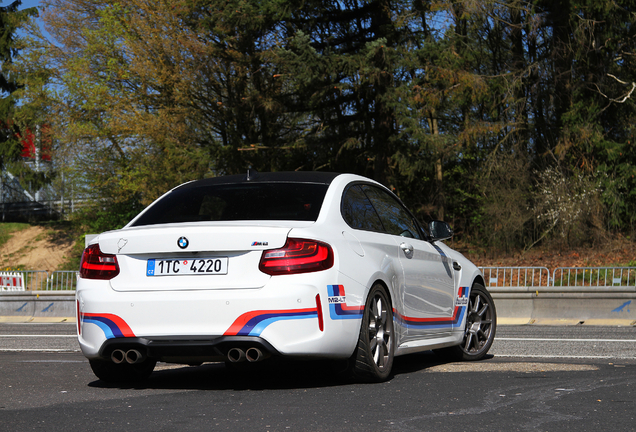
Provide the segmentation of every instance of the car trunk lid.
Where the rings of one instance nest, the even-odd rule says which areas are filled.
[[[220,224],[176,224],[125,229],[101,234],[97,239],[102,252],[116,255],[120,268],[120,274],[109,282],[115,291],[210,290],[223,289],[256,289],[264,286],[271,277],[261,272],[258,267],[263,250],[283,247],[291,226],[256,226],[252,224],[224,223]]]

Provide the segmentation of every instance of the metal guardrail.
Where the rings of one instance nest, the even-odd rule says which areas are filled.
[[[636,292],[636,267],[566,267],[556,268],[552,273],[545,267],[480,267],[485,279],[486,287],[493,292],[502,292],[517,291],[521,292],[560,291],[566,292],[570,291],[589,292]]]
[[[78,275],[78,271],[54,271],[51,275],[47,280],[47,285],[46,290],[49,291],[72,290],[76,289]]]
[[[19,270],[12,272],[21,275],[23,282],[24,289],[32,291],[41,290],[45,290],[46,286],[46,281],[48,277],[48,271],[32,270]]]
[[[50,276],[47,271],[41,270],[15,270],[13,271],[0,273],[0,291],[74,291],[76,288],[78,273],[77,271],[53,271]]]
[[[617,286],[622,287],[636,287],[636,267],[592,267],[586,268],[564,267],[555,269],[553,276],[553,286],[586,287],[613,287]]]
[[[592,291],[599,289],[606,291],[636,291],[636,267],[568,267],[556,268],[551,275],[549,269],[545,267],[479,267],[484,276],[487,288],[497,291],[540,291],[560,289],[566,291],[576,290],[583,291]],[[48,271],[18,270],[9,273],[20,276],[25,290],[34,291],[53,291],[76,290],[78,271],[55,271],[49,276]]]
[[[536,287],[549,286],[551,281],[549,269],[545,267],[480,267],[486,281],[487,287]]]

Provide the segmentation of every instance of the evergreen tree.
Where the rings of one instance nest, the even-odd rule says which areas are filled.
[[[629,0],[508,0],[504,1],[340,0],[160,0],[154,1],[42,0],[47,11],[43,19],[57,44],[34,43],[25,70],[47,79],[48,91],[37,93],[38,86],[27,84],[24,95],[41,102],[41,112],[54,113],[52,128],[69,153],[91,169],[91,188],[129,208],[146,204],[170,186],[200,176],[242,172],[250,165],[259,170],[328,170],[361,173],[392,187],[423,218],[442,218],[452,223],[457,232],[503,248],[528,247],[546,239],[582,233],[580,239],[596,229],[632,230],[636,222],[636,191],[633,137],[636,111],[636,43],[633,7]],[[556,219],[552,198],[557,194],[582,198]]]
[[[19,159],[21,152],[21,143],[17,136],[20,131],[13,118],[16,104],[16,99],[14,93],[19,87],[13,74],[8,72],[8,67],[18,53],[15,45],[16,31],[29,17],[37,13],[35,8],[18,11],[21,1],[17,0],[6,6],[0,6],[0,107],[0,169],[4,168],[7,163]]]
[[[349,0],[340,2],[330,1],[309,1],[304,3],[303,8],[293,12],[288,24],[294,34],[289,45],[279,52],[281,67],[297,90],[297,109],[311,114],[312,128],[306,139],[312,151],[323,156],[328,169],[366,174],[384,183],[390,184],[395,171],[391,165],[391,156],[398,149],[399,131],[395,115],[396,90],[403,84],[402,53],[408,46],[412,31],[406,22],[409,2],[384,0],[366,1]]]
[[[199,123],[207,135],[203,138],[210,141],[214,169],[218,174],[245,172],[250,166],[258,170],[273,171],[303,168],[312,169],[306,158],[307,150],[300,139],[304,128],[305,113],[295,111],[291,106],[293,97],[274,59],[273,52],[285,42],[285,23],[291,11],[297,7],[299,2],[275,0],[257,1],[234,0],[230,1],[206,0],[197,0],[184,17],[185,22],[199,37],[205,45],[205,54],[198,57],[198,79],[193,84],[191,103],[195,111],[199,113]]]

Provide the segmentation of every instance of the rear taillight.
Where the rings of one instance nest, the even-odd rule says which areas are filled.
[[[320,271],[333,267],[333,252],[331,248],[328,244],[312,240],[299,239],[289,238],[284,248],[264,251],[259,265],[259,269],[266,274],[273,275],[294,274]]]
[[[108,280],[113,278],[119,274],[120,269],[115,255],[107,254],[102,253],[98,244],[94,244],[87,247],[84,251],[81,259],[80,268],[80,277],[87,279],[95,279]]]

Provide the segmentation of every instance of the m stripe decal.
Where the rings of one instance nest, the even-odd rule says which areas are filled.
[[[308,308],[306,309],[278,310],[271,310],[253,311],[245,313],[237,318],[224,334],[224,336],[232,336],[236,335],[249,336],[259,336],[264,331],[266,327],[275,322],[283,320],[289,320],[313,318],[318,318],[317,308]]]
[[[104,333],[107,339],[126,337],[135,337],[135,335],[131,329],[125,321],[117,315],[110,314],[83,313],[80,320],[84,323],[91,323],[100,327]]]

